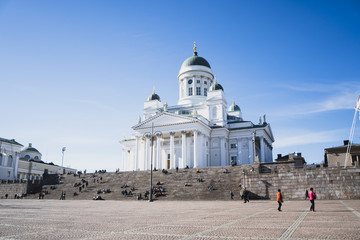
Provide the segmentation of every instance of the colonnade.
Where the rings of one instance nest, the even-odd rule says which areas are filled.
[[[125,169],[132,170],[149,170],[151,167],[151,158],[153,162],[153,168],[160,169],[166,169],[184,168],[188,167],[195,168],[202,166],[206,150],[203,145],[205,145],[203,140],[206,136],[197,130],[191,130],[187,131],[183,130],[184,131],[174,132],[158,133],[153,135],[149,134],[145,134],[144,136],[136,136],[135,141],[134,158],[131,157],[131,152],[128,152],[127,156],[127,160],[134,159],[133,166],[124,166]]]

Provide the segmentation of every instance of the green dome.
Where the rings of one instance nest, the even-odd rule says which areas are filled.
[[[218,85],[217,80],[215,80],[215,83],[210,86],[210,91],[219,90],[220,90],[224,91],[223,87],[219,84]]]
[[[232,111],[241,111],[239,106],[235,104],[235,101],[229,108],[228,110],[229,112]]]
[[[155,89],[153,92],[154,93],[150,95],[147,100],[149,101],[156,100],[160,101],[161,103],[160,97],[155,93]]]
[[[195,65],[199,66],[203,66],[207,67],[211,69],[210,65],[207,60],[203,58],[198,56],[196,51],[195,53],[194,51],[194,55],[186,59],[183,63],[181,67],[182,68],[189,66],[193,66]]]

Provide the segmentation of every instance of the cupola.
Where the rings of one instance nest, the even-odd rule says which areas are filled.
[[[155,93],[155,89],[154,87],[153,93],[149,96],[147,100],[150,101],[157,100],[161,102],[160,97]]]
[[[223,87],[218,83],[217,82],[216,75],[215,77],[215,81],[210,87],[210,91],[220,90],[224,91]]]

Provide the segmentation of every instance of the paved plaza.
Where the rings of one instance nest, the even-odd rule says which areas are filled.
[[[0,240],[9,239],[47,239],[157,239],[191,239],[196,240],[205,239],[209,240],[214,239],[360,239],[360,200],[350,200],[316,201],[316,212],[309,212],[309,201],[289,201],[284,203],[282,212],[277,212],[277,203],[273,201],[251,201],[245,204],[239,201],[157,201],[150,203],[146,201],[94,201],[26,200],[2,199],[0,203]]]

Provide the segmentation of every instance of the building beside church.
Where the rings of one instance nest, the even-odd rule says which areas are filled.
[[[272,162],[272,144],[274,140],[270,125],[266,120],[265,116],[256,124],[243,119],[241,110],[234,100],[228,108],[224,89],[214,76],[210,65],[206,59],[199,56],[195,44],[194,54],[183,62],[178,75],[179,95],[177,105],[169,106],[161,101],[160,96],[154,91],[144,103],[143,115],[133,127],[134,133],[131,138],[120,141],[122,148],[122,171],[143,170],[150,170],[152,160],[153,168],[159,169],[190,168],[252,164],[256,161],[263,162]]]
[[[17,179],[26,180],[42,180],[44,174],[60,174],[72,172],[70,173],[76,173],[76,169],[71,168],[67,167],[58,166],[51,162],[47,163],[42,160],[42,154],[37,149],[32,146],[32,143],[29,143],[28,147],[21,150],[20,155],[17,174]]]
[[[59,166],[52,163],[47,163],[42,160],[42,154],[35,148],[29,142],[29,146],[22,149],[23,145],[19,143],[13,139],[0,138],[0,180],[21,180],[25,181],[30,180],[40,180],[43,178],[43,174],[51,174],[76,173],[77,170],[72,168]]]
[[[12,180],[16,179],[17,175],[19,158],[21,149],[24,146],[13,139],[10,139],[0,138],[0,180]]]
[[[355,144],[351,142],[349,152],[349,157],[347,160],[346,155],[348,149],[349,141],[350,140],[344,140],[344,145],[324,149],[325,153],[325,157],[324,162],[325,165],[330,167],[343,166],[356,166],[354,165],[360,166],[360,144]],[[346,159],[348,162],[345,164]]]

